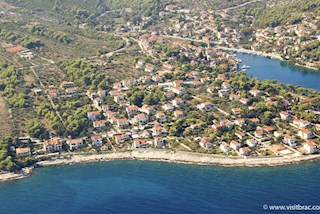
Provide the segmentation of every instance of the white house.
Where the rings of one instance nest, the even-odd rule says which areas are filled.
[[[133,123],[135,123],[144,124],[149,122],[149,116],[146,114],[142,113],[140,114],[139,114],[133,117],[135,118],[132,119]]]
[[[256,147],[257,143],[258,142],[254,139],[247,139],[247,141],[246,142],[249,147]]]
[[[295,138],[289,135],[285,135],[284,138],[284,144],[288,145],[292,147],[296,146],[296,142]]]
[[[184,103],[182,99],[177,97],[178,98],[176,98],[173,100],[172,101],[173,106],[179,107],[178,106]]]
[[[44,142],[43,147],[44,145],[44,149],[46,152],[50,152],[61,151],[62,149],[62,142],[59,141],[59,139],[50,139],[52,140],[48,140]]]
[[[161,107],[166,111],[170,111],[174,110],[174,106],[172,104],[168,103],[165,104]]]
[[[156,110],[153,106],[147,105],[146,104],[144,105],[140,108],[140,111],[149,115],[151,115],[155,114]]]
[[[161,137],[155,137],[154,139],[154,143],[153,141],[155,147],[161,147],[165,145],[166,143],[166,139]]]
[[[279,130],[275,131],[273,133],[275,137],[279,137],[283,136],[283,131]]]
[[[85,144],[82,138],[78,138],[80,139],[76,139],[68,140],[67,143],[68,145],[70,150],[75,150],[79,148],[84,146]]]
[[[28,146],[27,148],[17,148],[16,150],[16,154],[21,157],[26,157],[31,155],[31,150]]]
[[[146,139],[135,139],[133,142],[133,146],[131,147],[136,148],[146,148],[150,145],[149,144]]]
[[[288,120],[290,118],[290,114],[286,111],[281,111],[280,114],[280,118],[283,120]]]
[[[309,142],[305,142],[303,145],[304,150],[305,149],[307,154],[311,154],[316,152],[317,151],[318,151],[317,145],[312,141],[307,141]]]
[[[93,121],[93,127],[96,128],[102,128],[106,126],[106,122],[108,121],[104,120],[96,120],[98,121]]]
[[[88,119],[93,120],[91,121],[97,120],[100,116],[100,111],[90,111],[92,112],[88,112],[87,115]]]
[[[256,89],[253,89],[249,91],[250,94],[255,97],[259,95],[260,93],[260,91]]]
[[[199,145],[203,148],[207,149],[212,148],[213,145],[212,144],[209,140],[208,138],[204,137],[202,138],[201,139],[199,143]]]
[[[314,137],[313,133],[310,131],[310,130],[306,129],[303,128],[299,130],[298,134],[301,138],[306,139],[310,139]]]
[[[243,147],[239,149],[240,156],[241,155],[246,156],[250,155],[251,150],[247,147]]]
[[[92,143],[93,146],[97,146],[98,147],[102,146],[102,141],[103,143],[102,139],[103,139],[101,135],[95,135],[91,137]]]
[[[229,150],[230,149],[228,144],[226,142],[222,142],[219,147],[223,152],[227,153]]]
[[[139,111],[139,107],[134,105],[130,106],[129,105],[126,109],[126,111],[129,117],[136,115]]]
[[[197,105],[197,108],[201,111],[211,111],[213,108],[213,104],[211,104],[211,103],[207,101],[207,102],[202,103]]]
[[[155,116],[156,116],[157,121],[161,123],[166,122],[167,118],[164,112],[157,112]]]
[[[230,148],[232,148],[232,149],[237,151],[237,149],[238,151],[241,145],[237,142],[233,140],[233,141],[230,142]]]
[[[174,88],[173,86],[172,91],[178,95],[182,95],[186,93],[186,91],[183,87],[179,86],[175,87]]]

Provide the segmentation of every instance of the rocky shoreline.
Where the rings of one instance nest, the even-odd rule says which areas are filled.
[[[274,166],[278,166],[294,164],[311,161],[320,160],[320,154],[304,156],[276,157],[253,157],[249,158],[235,157],[225,157],[218,155],[213,155],[179,151],[163,150],[136,150],[134,151],[120,152],[101,154],[90,154],[92,155],[75,154],[68,158],[60,158],[43,161],[39,161],[36,165],[36,167],[44,167],[62,165],[66,165],[83,163],[102,162],[120,160],[133,160],[154,161],[176,163],[202,165],[212,165],[228,167],[253,167]],[[19,173],[10,173],[0,174],[0,182],[10,181],[23,178],[28,176],[32,173],[32,168],[28,168]]]

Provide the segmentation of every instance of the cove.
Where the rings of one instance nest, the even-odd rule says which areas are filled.
[[[283,61],[268,58],[263,56],[247,54],[238,52],[236,52],[237,58],[242,60],[240,67],[243,65],[248,65],[251,67],[245,72],[250,76],[255,77],[261,80],[276,80],[279,82],[286,84],[291,84],[291,85],[314,89],[320,92],[320,71],[317,71],[289,64]]]

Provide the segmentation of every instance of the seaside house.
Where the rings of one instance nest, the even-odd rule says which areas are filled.
[[[62,142],[59,141],[59,139],[52,139],[50,140],[46,140],[43,145],[44,151],[48,152],[52,152],[61,151],[62,149]]]
[[[134,140],[133,141],[133,146],[131,147],[136,148],[146,148],[150,145],[149,144],[146,139],[136,139]]]
[[[247,147],[243,147],[239,149],[239,154],[243,156],[249,156],[251,152],[251,150]]]
[[[153,142],[155,147],[163,147],[166,143],[166,138],[158,137],[154,137],[154,141]]]
[[[199,143],[199,144],[202,148],[207,149],[212,148],[213,144],[211,143],[207,137],[203,137],[203,139],[202,137]]]
[[[31,149],[28,147],[24,148],[18,148],[15,150],[17,155],[21,157],[24,157],[31,156]]]
[[[115,142],[118,144],[123,143],[131,138],[130,137],[128,134],[121,134],[119,135],[114,135]]]
[[[95,136],[91,136],[92,144],[93,146],[97,146],[98,147],[102,146],[102,141],[103,143],[102,139],[103,139],[101,135],[93,135]]]
[[[155,125],[152,130],[152,135],[155,136],[162,136],[167,134],[166,130],[162,127],[158,125]]]
[[[232,140],[230,143],[230,148],[234,149],[232,150],[238,151],[241,145],[236,141]]]
[[[284,144],[289,145],[291,147],[292,147],[296,146],[296,142],[295,138],[287,134],[287,135],[284,136]]]
[[[307,141],[309,142],[305,142],[303,145],[304,150],[305,149],[307,154],[312,154],[318,151],[317,145],[312,141]]]
[[[223,152],[227,153],[228,152],[230,148],[228,144],[226,142],[222,142],[219,147]]]
[[[77,138],[79,139],[75,139],[67,140],[67,144],[68,144],[70,150],[72,151],[84,146],[85,144],[82,138]]]

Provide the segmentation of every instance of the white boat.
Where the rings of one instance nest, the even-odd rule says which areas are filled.
[[[250,67],[251,66],[244,65],[240,68],[245,69],[249,69]]]

